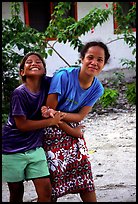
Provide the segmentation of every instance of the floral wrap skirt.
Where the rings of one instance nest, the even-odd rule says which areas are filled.
[[[51,177],[52,189],[52,199],[56,199],[64,195],[72,193],[79,193],[82,191],[93,191],[95,190],[91,167],[91,164],[88,158],[88,151],[86,145],[85,139],[83,138],[76,138],[72,136],[68,135],[63,131],[56,127],[49,127],[45,129],[45,131],[43,143],[43,147],[46,153],[49,168]],[[74,127],[75,127],[76,124],[69,124]]]

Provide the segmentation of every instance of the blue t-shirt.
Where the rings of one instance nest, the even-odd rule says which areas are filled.
[[[43,130],[45,129],[39,129],[31,131],[22,132],[17,128],[14,120],[14,116],[26,116],[27,119],[34,120],[38,120],[42,119],[41,114],[41,109],[42,105],[45,105],[47,97],[51,79],[51,77],[44,77],[41,84],[41,88],[39,92],[38,93],[34,93],[30,92],[24,84],[21,85],[14,90],[11,96],[10,111],[7,123],[4,126],[2,130],[2,153],[11,153],[24,152],[31,149],[42,146],[42,140]]]
[[[96,76],[95,76],[92,84],[88,89],[84,89],[80,87],[78,76],[79,78],[80,67],[77,68],[73,67],[69,67],[67,68],[62,68],[57,71],[54,75],[52,79],[49,91],[49,94],[54,93],[58,94],[58,103],[57,110],[60,110],[66,112],[78,112],[82,107],[87,106],[91,106],[91,108],[102,95],[103,95],[104,91],[103,85],[101,83]]]

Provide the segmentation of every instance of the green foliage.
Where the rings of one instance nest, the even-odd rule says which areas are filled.
[[[132,53],[136,58],[136,38],[133,34],[133,31],[131,26],[134,21],[136,21],[136,3],[132,2],[133,4],[132,8],[130,9],[129,10],[127,15],[123,15],[123,11],[121,6],[119,2],[115,2],[116,6],[116,9],[114,11],[115,18],[117,22],[118,25],[116,30],[115,31],[119,38],[120,34],[123,35],[124,40],[127,45],[128,43],[129,48],[131,48],[133,47]],[[122,66],[123,65],[127,65],[128,69],[129,68],[135,69],[136,67],[136,61],[129,60],[125,59],[121,59]]]
[[[44,32],[40,32],[30,27],[25,25],[22,21],[20,17],[20,2],[11,2],[11,19],[2,19],[2,102],[2,114],[7,114],[9,109],[10,95],[14,88],[19,85],[18,64],[23,56],[30,51],[35,51],[40,52],[43,57],[47,59],[48,55],[52,56],[53,50],[63,60],[70,66],[58,52],[53,48],[56,42],[63,43],[70,43],[70,47],[71,46],[79,51],[83,45],[83,44],[79,38],[80,36],[85,34],[93,28],[95,29],[97,25],[101,25],[108,20],[109,17],[113,10],[112,8],[104,9],[94,8],[85,16],[76,22],[74,18],[69,17],[64,19],[65,12],[69,10],[72,2],[58,2],[57,6],[56,6],[52,15],[52,19],[49,24],[48,28]],[[121,26],[125,25],[124,28],[120,27],[121,31],[123,28],[123,33],[125,42],[131,47],[135,44],[135,38],[132,32],[127,32],[130,30],[127,25],[130,20],[135,17],[136,11],[135,6],[130,12],[128,17],[122,21],[121,11],[118,11],[117,15],[118,15],[117,19]],[[52,47],[48,42],[48,38],[55,38],[55,42]],[[134,48],[132,54],[137,53]]]
[[[3,100],[2,107],[2,114],[7,114],[9,110],[9,105],[11,92],[19,85],[19,75],[18,64],[24,55],[31,50],[32,51],[37,51],[41,53],[43,57],[47,57],[47,54],[45,50],[46,46],[43,35],[35,30],[25,25],[22,21],[19,15],[20,11],[20,9],[19,2],[11,2],[11,12],[12,16],[11,19],[2,19],[2,102]]]
[[[109,88],[105,88],[104,94],[102,96],[99,101],[99,102],[102,106],[103,108],[107,108],[107,107],[112,105],[112,106],[116,104],[116,101],[119,95],[118,90],[114,90]]]
[[[30,27],[25,25],[20,16],[20,2],[11,2],[11,19],[2,19],[2,99],[3,103],[2,110],[2,114],[8,113],[9,102],[10,100],[10,95],[14,88],[19,85],[18,64],[23,56],[30,51],[35,51],[40,52],[43,57],[47,59],[48,55],[52,56],[54,50],[59,56],[60,58],[66,62],[62,56],[54,49],[54,47],[49,44],[47,38],[56,38],[54,45],[56,42],[63,43],[70,42],[70,45],[79,50],[83,44],[78,38],[83,34],[91,29],[92,25],[96,27],[99,23],[100,25],[107,20],[110,13],[111,13],[111,9],[93,9],[87,16],[80,20],[81,21],[76,22],[74,18],[69,17],[64,19],[65,12],[69,10],[72,2],[59,2],[54,11],[52,15],[52,19],[48,27],[45,32],[40,32]]]
[[[112,78],[108,81],[110,82],[111,80],[114,85],[118,85],[122,83],[124,79],[124,77],[125,77],[123,72],[114,72],[113,74],[113,78]]]
[[[8,118],[8,114],[2,114],[2,124],[5,124]]]
[[[136,71],[136,61],[134,61],[126,59],[121,59],[122,66],[126,65],[125,66],[129,69],[132,69]]]
[[[59,43],[63,42],[64,44],[68,42],[69,42],[71,46],[75,49],[78,49],[78,52],[82,47],[83,45],[80,39],[78,38],[82,35],[86,34],[86,32],[90,31],[93,26],[95,29],[98,24],[102,25],[104,22],[108,20],[109,16],[112,12],[112,10],[111,8],[107,9],[104,9],[94,8],[85,16],[78,21],[76,22],[74,18],[68,17],[70,18],[64,18],[64,15],[66,11],[70,9],[70,6],[71,2],[59,2],[54,11],[52,15],[53,18],[52,19],[45,33],[46,37],[56,38]]]
[[[132,84],[127,84],[126,97],[127,98],[129,103],[135,105],[136,105],[136,83],[130,83]]]

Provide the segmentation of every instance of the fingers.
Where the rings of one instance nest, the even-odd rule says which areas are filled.
[[[42,106],[41,109],[41,111],[47,111],[48,109],[48,107],[44,106]]]
[[[41,109],[41,113],[43,117],[47,117],[47,110],[48,110],[46,106],[42,106]]]
[[[58,110],[55,114],[55,117],[57,115],[63,118],[64,118],[66,114],[59,111]]]
[[[64,118],[65,114],[59,111],[57,111],[54,116],[55,120],[57,120],[57,123],[56,125],[59,129],[59,124],[63,123],[62,120]]]
[[[43,110],[45,106],[43,106],[42,105],[41,110]]]
[[[50,113],[50,117],[54,118],[54,114],[52,113]]]

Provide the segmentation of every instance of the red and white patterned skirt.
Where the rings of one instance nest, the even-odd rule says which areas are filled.
[[[43,146],[46,153],[47,158],[50,172],[51,176],[52,190],[52,199],[56,199],[64,195],[72,193],[78,193],[81,191],[93,191],[95,190],[90,161],[88,159],[88,151],[86,145],[85,139],[83,138],[77,138],[68,135],[57,127],[49,127],[45,129],[44,139],[43,142]]]

